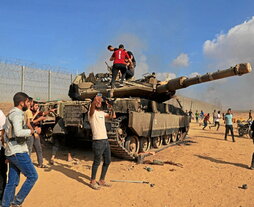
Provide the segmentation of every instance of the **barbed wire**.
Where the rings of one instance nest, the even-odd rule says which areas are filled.
[[[40,64],[27,60],[16,58],[4,57],[0,56],[0,63],[2,63],[19,66],[23,66],[31,68],[35,68],[35,69],[51,71],[57,72],[70,74],[75,73],[76,73],[77,70],[72,68],[66,68],[62,66],[55,66],[48,64]]]
[[[63,70],[52,66],[47,67],[47,69],[43,68],[37,68],[37,64],[29,64],[23,65],[19,60],[15,61],[6,59],[3,62],[0,58],[0,102],[7,101],[11,101],[14,94],[20,91],[26,92],[29,96],[33,97],[38,100],[44,100],[42,101],[50,100],[54,100],[58,99],[60,100],[65,99],[63,100],[69,99],[68,94],[69,87],[72,81],[75,76],[69,72]]]

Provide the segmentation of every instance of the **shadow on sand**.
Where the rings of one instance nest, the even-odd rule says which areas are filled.
[[[221,139],[218,138],[208,137],[208,136],[195,136],[195,138],[205,138],[205,139],[220,140],[220,141],[226,141],[226,140],[224,140],[224,137],[222,137]],[[228,141],[228,140],[227,141]]]
[[[199,155],[194,155],[197,157],[203,159],[208,160],[215,163],[223,164],[227,164],[243,168],[249,169],[249,166],[241,163],[237,163],[225,161],[211,157],[207,156]]]
[[[72,169],[71,170],[69,165],[68,165],[56,162],[57,165],[52,165],[48,168],[43,171],[48,172],[50,172],[52,170],[60,172],[66,176],[72,179],[74,179],[81,183],[86,185],[89,186],[89,182],[86,182],[82,179],[85,179],[89,181],[90,181],[90,177],[86,175],[83,173],[78,172]]]

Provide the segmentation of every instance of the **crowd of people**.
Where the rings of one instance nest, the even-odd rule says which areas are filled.
[[[233,124],[234,121],[232,112],[231,108],[228,108],[227,112],[224,114],[223,112],[222,116],[220,111],[216,112],[216,110],[213,111],[212,116],[212,123],[210,120],[210,113],[205,114],[202,109],[199,114],[198,110],[196,110],[196,111],[193,118],[191,110],[189,112],[185,112],[190,116],[190,122],[195,116],[196,123],[200,124],[198,125],[201,126],[202,124],[202,128],[203,130],[210,124],[209,128],[212,129],[212,128],[217,126],[217,128],[216,130],[218,131],[220,127],[220,122],[224,121],[225,127],[224,140],[227,141],[227,136],[229,135],[229,131],[230,133],[232,138],[232,142],[235,142],[235,138]],[[253,140],[253,144],[254,142],[254,122],[252,116],[252,112],[250,109],[247,121],[248,122],[250,123],[250,127],[251,133],[250,135]],[[254,170],[254,153],[253,153],[251,162],[250,169]]]
[[[18,92],[13,96],[14,108],[5,116],[3,112],[0,109],[0,133],[1,131],[0,148],[0,206],[5,207],[18,207],[22,204],[38,179],[38,174],[30,157],[33,147],[36,153],[38,163],[37,168],[46,168],[47,166],[43,164],[43,159],[40,135],[42,130],[40,124],[41,121],[45,120],[47,114],[54,111],[54,109],[45,112],[39,111],[39,104],[26,94],[22,92]],[[105,180],[106,174],[111,161],[111,155],[110,146],[108,140],[105,122],[105,118],[116,118],[111,105],[107,102],[108,109],[110,113],[105,113],[102,109],[102,103],[103,99],[101,94],[97,94],[91,104],[88,114],[89,123],[90,123],[93,136],[93,147],[94,159],[91,176],[90,187],[98,191],[102,187],[111,187]],[[103,157],[103,163],[101,175],[99,181],[96,181],[96,173]],[[19,184],[21,172],[26,178],[18,193],[16,193],[16,189]],[[70,152],[68,155],[68,160],[72,158]],[[52,153],[51,162],[56,154]],[[8,174],[8,180],[7,177],[7,169],[9,169]]]

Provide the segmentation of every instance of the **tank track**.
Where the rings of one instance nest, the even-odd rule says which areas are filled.
[[[119,139],[118,135],[117,134],[117,128],[121,126],[120,125],[121,120],[116,120],[118,119],[114,120],[113,120],[111,124],[111,130],[107,132],[108,138],[109,143],[111,148],[111,152],[118,157],[121,158],[129,160],[135,160],[136,158],[137,157],[127,151],[123,144]]]
[[[116,119],[111,121],[111,129],[107,132],[109,144],[110,144],[112,154],[113,154],[117,157],[128,160],[135,160],[138,158],[138,154],[133,154],[129,152],[128,151],[124,146],[119,137],[117,133],[117,130],[120,126],[122,119]],[[157,148],[156,151],[160,151],[164,149],[164,147]],[[170,144],[176,144],[180,142],[181,141],[177,141],[172,143]],[[182,142],[183,141],[186,135],[182,138]],[[154,151],[155,149],[150,149],[150,151]]]

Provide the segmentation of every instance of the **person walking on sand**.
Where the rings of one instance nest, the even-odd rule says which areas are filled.
[[[109,111],[112,113],[108,114],[101,110],[102,104],[102,94],[98,93],[91,104],[88,114],[88,119],[92,130],[93,138],[92,148],[93,148],[94,159],[92,167],[92,172],[91,177],[90,186],[92,189],[99,190],[101,186],[110,187],[111,185],[105,182],[105,177],[109,166],[111,162],[111,153],[110,146],[108,140],[105,122],[105,118],[116,118],[116,114],[112,111],[112,107],[108,104],[107,103]],[[96,181],[96,176],[97,170],[100,164],[102,156],[103,158],[103,164],[100,179],[97,183]]]
[[[217,116],[216,110],[215,109],[212,115],[213,115],[213,124],[215,124],[215,120]]]
[[[250,135],[252,135],[253,143],[254,145],[254,120],[251,125],[252,134]],[[250,167],[251,170],[254,170],[254,152],[252,155],[252,159]]]
[[[209,127],[211,128],[210,129],[213,127],[216,127],[217,125],[217,132],[219,130],[220,124],[221,114],[220,116],[220,111],[218,111],[218,112],[215,119],[214,120],[214,125]]]
[[[203,125],[204,123],[203,131],[208,125],[208,121],[210,124],[209,118],[210,120],[210,115],[208,112],[208,114],[204,116]]]
[[[198,110],[196,110],[195,115],[196,123],[200,122],[199,121],[199,115]]]
[[[38,175],[28,153],[28,149],[26,139],[30,136],[36,133],[40,134],[41,131],[40,128],[35,127],[35,129],[25,129],[24,111],[28,109],[29,102],[28,95],[22,92],[17,92],[13,98],[15,107],[11,110],[7,116],[5,127],[4,126],[5,132],[4,138],[6,146],[5,149],[5,154],[7,159],[9,163],[8,181],[5,188],[2,203],[2,207],[10,207],[10,205],[13,207],[21,206],[27,196],[33,187],[38,178]],[[15,197],[15,191],[17,186],[20,180],[20,172],[26,177],[26,179],[19,191]]]
[[[247,121],[252,121],[253,120],[252,115],[252,110],[249,111],[249,116]]]
[[[234,142],[235,142],[233,130],[233,121],[232,123],[233,116],[231,112],[231,108],[230,107],[227,111],[227,113],[225,115],[225,135],[224,139],[227,140],[227,136],[230,130],[231,133],[233,143]]]

